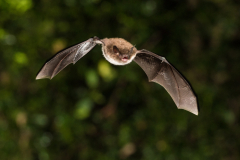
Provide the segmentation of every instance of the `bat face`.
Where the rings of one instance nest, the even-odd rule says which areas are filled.
[[[45,63],[45,64],[37,75],[36,79],[48,78],[52,78],[68,65],[72,63],[74,64],[90,51],[97,44],[101,44],[104,57],[111,63],[115,65],[125,65],[133,61],[137,63],[144,71],[147,75],[149,81],[158,83],[165,88],[172,98],[177,107],[177,108],[186,110],[196,115],[198,115],[197,99],[191,87],[181,74],[163,57],[157,55],[149,51],[145,50],[137,50],[132,44],[121,38],[111,38],[99,39],[98,37],[94,37],[76,45],[62,51],[55,55],[52,59]]]
[[[111,63],[115,65],[125,65],[130,63],[135,58],[137,50],[134,46],[125,40],[121,38],[109,38],[111,39],[106,38],[102,40],[101,40],[103,44],[102,47],[102,51],[105,58]]]

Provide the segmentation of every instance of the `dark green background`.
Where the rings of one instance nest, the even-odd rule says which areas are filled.
[[[240,130],[239,126],[240,102],[240,0],[155,0],[141,1],[129,0],[125,1],[77,0],[0,0],[0,156],[0,160],[58,160],[62,159],[105,160],[123,159],[136,160],[157,160],[161,159],[172,160],[184,159],[199,160],[207,159],[234,160],[240,159]],[[86,40],[94,35],[101,38],[122,37],[135,45],[139,49],[146,49],[165,57],[188,79],[197,95],[201,113],[197,116],[183,110],[178,110],[168,93],[161,86],[154,83],[148,83],[147,77],[140,67],[134,62],[126,66],[114,66],[107,62],[102,55],[100,46],[95,47],[91,52],[74,65],[70,65],[51,80],[45,79],[36,81],[35,77],[42,65],[59,50]]]

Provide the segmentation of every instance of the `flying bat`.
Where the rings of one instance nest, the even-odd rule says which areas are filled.
[[[79,60],[98,44],[102,45],[102,49],[103,55],[106,59],[106,60],[115,65],[125,65],[130,63],[133,61],[137,63],[145,72],[150,82],[155,82],[163,86],[170,95],[175,103],[178,109],[183,109],[188,111],[198,116],[198,109],[196,96],[188,83],[184,78],[165,58],[155,54],[145,49],[139,50],[129,42],[121,38],[109,38],[99,39],[98,37],[94,37],[75,45],[62,51],[58,53],[51,59],[47,62],[44,65],[37,75],[36,79],[49,78],[51,79],[59,73],[64,68],[71,63],[75,64]]]

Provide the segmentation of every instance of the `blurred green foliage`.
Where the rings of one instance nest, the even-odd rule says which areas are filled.
[[[240,80],[240,0],[188,0],[184,1],[170,0],[125,1],[73,0],[52,1],[48,0],[0,0],[0,49],[1,53],[0,64],[0,159],[13,160],[22,159],[26,160],[81,159],[110,160],[115,159],[160,160],[190,159],[194,160],[211,159],[234,160],[240,159],[240,129],[239,125],[240,117],[240,89],[238,85]],[[154,83],[148,83],[145,73],[134,62],[126,66],[113,66],[103,59],[100,46],[95,47],[91,52],[74,65],[69,66],[51,80],[35,80],[35,76],[46,60],[62,49],[88,39],[94,36],[103,37],[122,37],[135,45],[139,49],[146,49],[165,57],[188,79],[197,94],[201,113],[197,116],[183,110],[178,110],[167,92],[160,86]]]

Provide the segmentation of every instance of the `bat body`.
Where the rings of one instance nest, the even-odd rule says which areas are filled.
[[[94,37],[76,45],[62,51],[57,54],[50,60],[46,63],[37,75],[36,79],[49,78],[51,79],[55,76],[64,68],[71,63],[75,64],[75,63],[85,55],[97,44],[102,45],[102,49],[103,55],[109,62],[115,65],[125,65],[130,63],[134,61],[142,68],[147,75],[149,81],[158,83],[164,87],[170,95],[178,108],[186,110],[198,116],[198,111],[197,100],[189,84],[179,72],[164,58],[144,49],[142,50],[137,50],[132,44],[121,38],[109,38],[99,39],[98,37]]]

